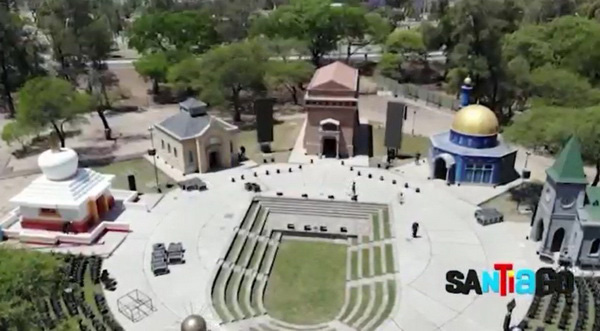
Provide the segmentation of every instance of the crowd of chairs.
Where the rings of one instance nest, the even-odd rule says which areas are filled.
[[[102,281],[106,288],[110,279],[112,287],[116,286],[116,281],[108,277],[108,272],[102,270],[102,259],[98,257],[70,256],[65,257],[65,267],[62,271],[63,281],[57,284],[54,291],[50,294],[49,298],[40,298],[36,303],[37,317],[36,324],[40,330],[53,330],[64,320],[71,318],[76,320],[80,331],[119,331],[123,330],[112,316],[103,295],[98,293],[94,293],[94,300],[97,311],[92,306],[85,298],[84,288],[86,284],[86,270],[90,270],[90,279],[93,284],[98,284]],[[67,308],[65,312],[63,307]]]
[[[571,293],[563,294],[554,293],[544,297],[535,296],[527,312],[526,319],[521,322],[520,327],[524,330],[534,330],[530,326],[532,320],[539,320],[543,321],[544,325],[553,325],[560,330],[588,330],[591,322],[593,325],[592,330],[600,330],[600,309],[594,309],[593,314],[590,306],[600,307],[600,278],[584,277],[575,277],[575,292]],[[541,331],[545,330],[545,326],[536,326],[535,331]]]

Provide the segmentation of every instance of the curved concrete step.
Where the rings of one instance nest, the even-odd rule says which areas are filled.
[[[380,293],[376,293],[376,284],[372,283],[370,287],[370,292],[369,299],[370,299],[366,308],[362,313],[362,316],[357,320],[353,326],[362,331],[366,325],[370,320],[375,313],[375,312],[378,307],[375,307],[377,300],[377,295]]]
[[[380,307],[375,307],[377,310],[373,316],[368,320],[364,327],[364,330],[375,330],[378,325],[378,321],[382,319],[382,317],[388,317],[383,315],[385,310],[389,299],[388,289],[387,282],[377,282],[376,287],[381,285],[381,292],[382,298]]]
[[[217,283],[214,289],[212,294],[213,300],[213,305],[219,316],[224,323],[232,321],[235,317],[229,309],[225,300],[225,289],[227,285],[227,280],[229,277],[232,270],[228,268],[221,267],[215,281]]]
[[[349,314],[341,321],[347,325],[351,325],[361,316],[357,316],[360,314],[360,310],[363,309],[363,301],[368,299],[365,295],[367,288],[368,290],[368,285],[363,285],[358,287],[358,294],[355,306],[353,308]]]
[[[247,312],[249,316],[255,316],[259,314],[254,308],[251,302],[252,288],[256,275],[248,273],[245,274],[242,282],[239,296],[240,298],[242,308]]]
[[[239,287],[243,277],[243,273],[238,271],[234,271],[231,275],[227,284],[225,291],[225,299],[227,304],[235,317],[236,320],[243,319],[249,317],[245,315],[239,304],[239,300],[238,296],[239,292]]]
[[[260,202],[255,200],[253,200],[245,215],[241,224],[240,228],[245,230],[249,230],[256,217],[258,211],[260,206]]]
[[[251,233],[259,235],[261,230],[263,226],[266,221],[268,215],[268,211],[265,207],[261,205],[257,214],[256,218],[255,218],[251,228],[249,229],[249,233]]]

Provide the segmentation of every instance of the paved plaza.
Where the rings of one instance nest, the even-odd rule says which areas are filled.
[[[248,330],[248,326],[241,322],[219,326],[219,320],[212,307],[210,294],[212,282],[220,258],[224,256],[254,195],[244,190],[241,175],[248,181],[260,183],[264,196],[275,196],[278,191],[286,197],[300,197],[303,193],[314,199],[325,199],[332,194],[336,200],[350,200],[352,182],[356,181],[358,201],[389,204],[394,246],[398,272],[394,275],[399,285],[396,305],[390,317],[378,330],[498,330],[504,317],[506,303],[512,298],[490,294],[481,296],[448,294],[445,290],[447,270],[490,269],[495,262],[514,262],[515,268],[526,267],[536,268],[539,264],[533,243],[526,241],[529,223],[507,222],[484,227],[476,223],[473,216],[477,204],[502,192],[502,188],[464,188],[459,195],[456,187],[448,186],[440,181],[429,181],[422,175],[426,165],[411,164],[388,170],[370,168],[342,166],[338,160],[318,160],[313,164],[304,164],[301,170],[297,164],[271,164],[250,168],[238,168],[202,175],[210,190],[203,192],[185,192],[177,190],[170,192],[149,212],[138,210],[125,210],[120,220],[130,222],[132,231],[112,256],[105,261],[105,266],[119,282],[117,291],[105,293],[118,321],[128,330],[176,330],[184,317],[193,312],[204,316],[213,330]],[[186,264],[173,266],[170,274],[156,277],[149,271],[152,245],[158,242],[182,242],[186,250]],[[156,311],[134,324],[118,312],[116,302],[119,297],[136,288],[152,298]],[[519,297],[514,317],[525,313],[528,297]],[[410,238],[410,224],[415,221],[421,224],[419,239]],[[404,192],[404,205],[398,202],[398,192]],[[276,175],[276,169],[286,170]]]

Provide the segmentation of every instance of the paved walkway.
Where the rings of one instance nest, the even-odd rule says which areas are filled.
[[[395,235],[393,242],[399,272],[395,275],[399,283],[397,303],[390,319],[381,326],[379,330],[498,330],[502,324],[506,304],[512,297],[500,297],[494,294],[479,296],[448,295],[445,290],[445,273],[449,270],[490,269],[495,262],[513,262],[515,266],[536,268],[540,264],[535,253],[534,243],[525,240],[529,224],[509,221],[486,227],[479,226],[472,217],[476,206],[467,199],[457,197],[453,187],[449,187],[440,182],[427,180],[408,167],[397,172],[374,168],[368,170],[374,177],[370,179],[333,160],[319,160],[313,165],[304,165],[302,171],[294,165],[294,172],[275,174],[275,168],[287,168],[291,165],[274,164],[262,165],[252,169],[236,169],[201,175],[209,184],[209,190],[204,192],[171,192],[149,213],[133,210],[126,210],[121,220],[130,222],[133,231],[117,251],[104,264],[119,282],[118,291],[106,293],[112,311],[117,312],[116,300],[126,292],[137,288],[151,297],[158,310],[138,323],[132,323],[119,313],[115,315],[127,330],[176,330],[180,321],[191,312],[199,313],[207,318],[212,330],[229,329],[218,325],[219,321],[211,306],[210,291],[212,278],[218,266],[218,260],[223,257],[253,195],[243,190],[243,182],[232,183],[230,177],[243,175],[261,184],[267,196],[279,190],[289,197],[308,193],[310,197],[326,198],[330,193],[345,201],[351,182],[355,181],[360,202],[390,203],[390,217]],[[186,248],[186,264],[173,266],[169,275],[154,278],[149,269],[152,243],[181,241]],[[409,182],[410,187],[420,187],[421,193],[405,189],[405,203],[400,205],[396,198],[401,186],[391,184],[392,177],[399,183]],[[410,224],[415,221],[420,222],[422,238],[410,239]],[[515,314],[524,314],[527,298],[521,297]],[[256,179],[251,175],[254,171],[260,174]],[[272,175],[264,175],[267,169]]]

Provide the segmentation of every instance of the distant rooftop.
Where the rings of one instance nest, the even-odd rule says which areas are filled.
[[[320,68],[315,72],[308,86],[307,90],[316,89],[341,90],[356,91],[358,87],[358,70],[340,61],[335,62]]]

